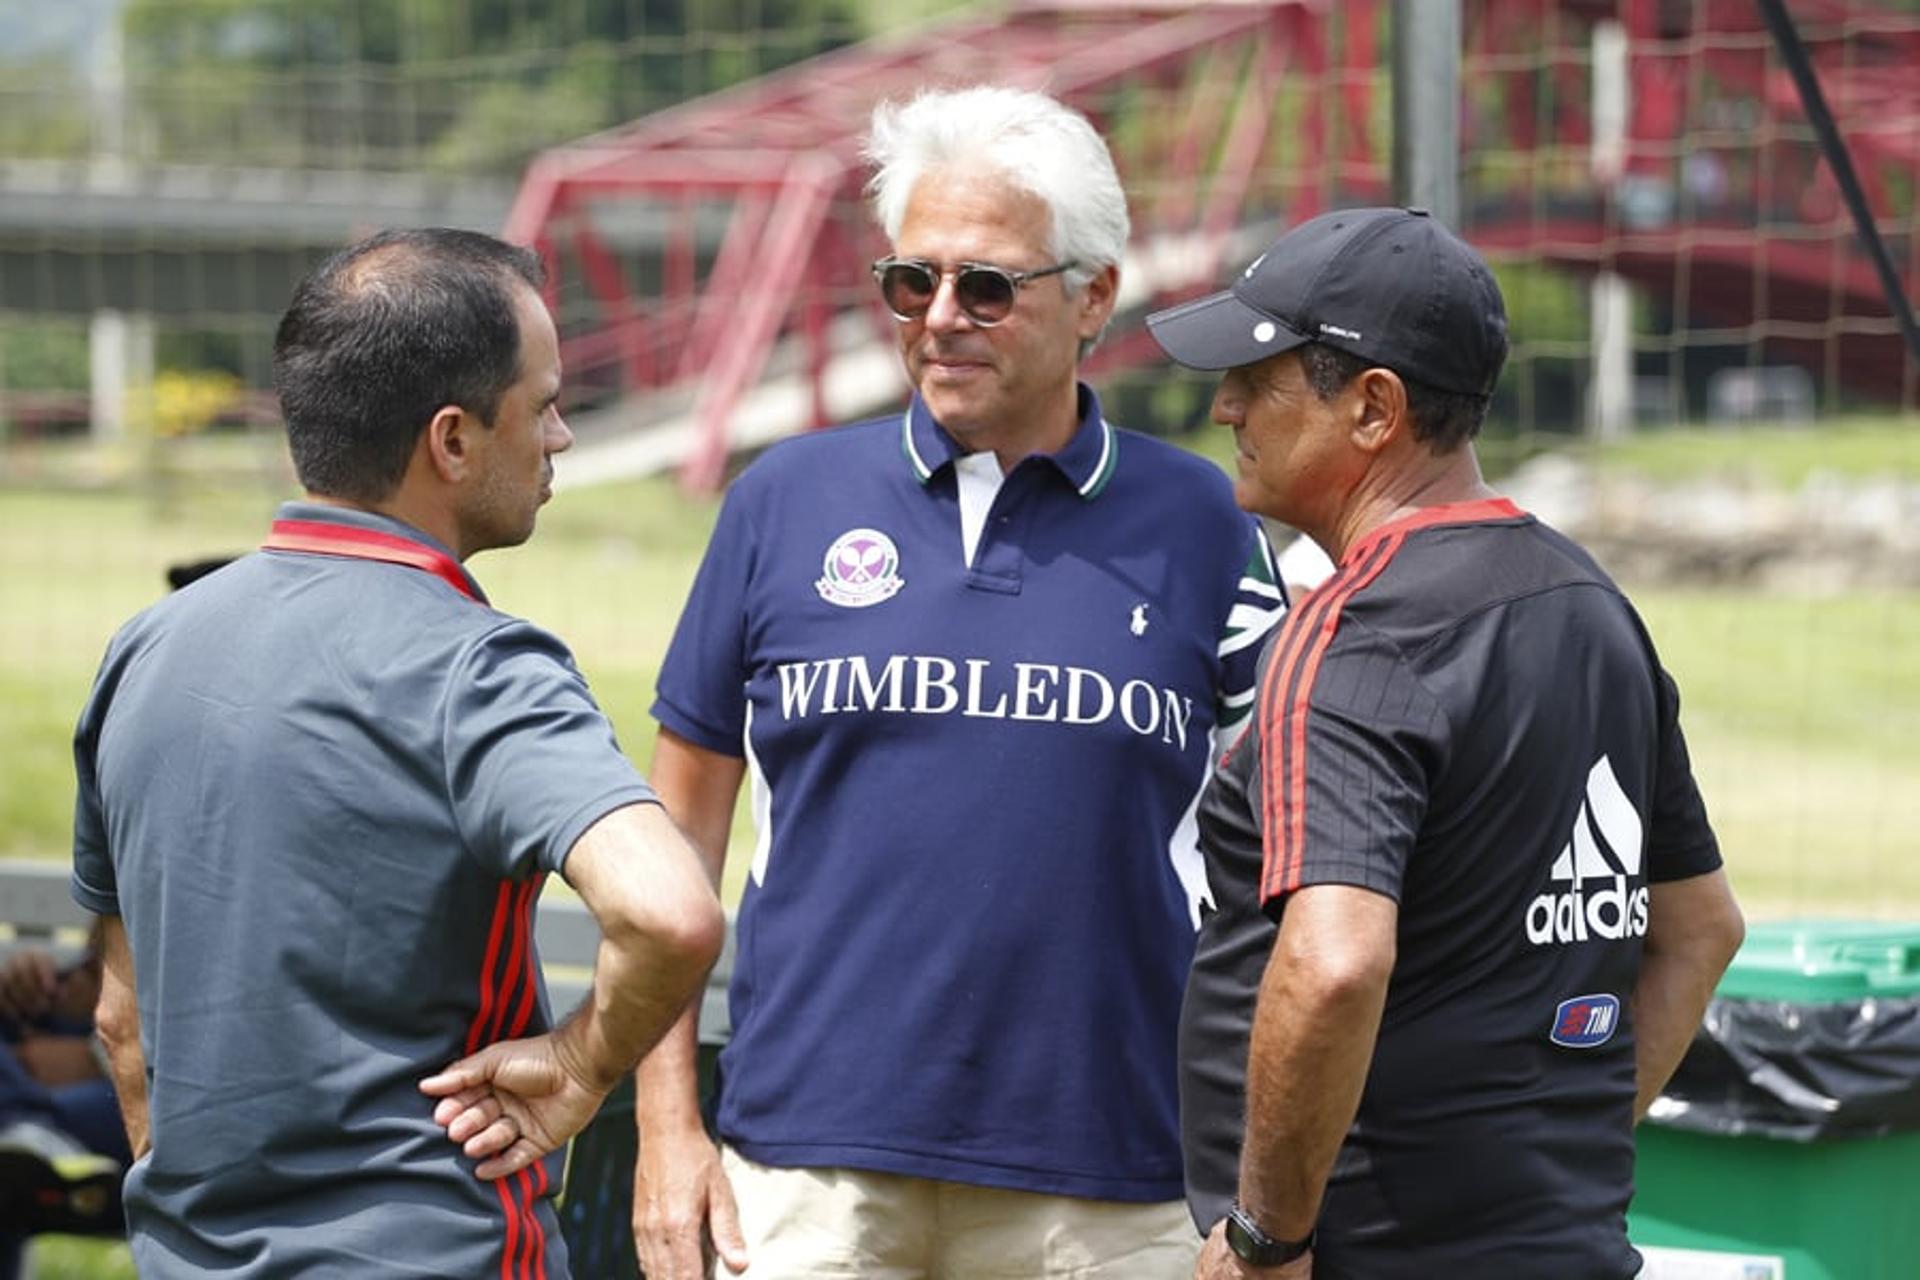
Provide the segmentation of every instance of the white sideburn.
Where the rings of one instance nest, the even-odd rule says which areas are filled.
[[[955,468],[965,563],[971,569],[979,540],[996,495],[1004,480],[996,454],[990,450],[983,450],[956,458]]]

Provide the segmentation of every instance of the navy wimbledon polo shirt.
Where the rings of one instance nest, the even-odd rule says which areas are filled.
[[[1218,725],[1250,703],[1254,655],[1281,608],[1265,541],[1216,466],[1157,440],[1111,428],[1083,387],[1081,427],[1061,452],[1020,462],[993,496],[969,564],[962,537],[956,446],[916,401],[906,413],[776,444],[734,483],[662,672],[654,712],[663,725],[704,748],[748,757],[760,837],[739,917],[732,1040],[723,1056],[719,1130],[748,1157],[773,1165],[858,1167],[1018,1189],[1120,1200],[1168,1200],[1182,1193],[1174,1063],[1176,1019],[1204,885],[1192,818]]]

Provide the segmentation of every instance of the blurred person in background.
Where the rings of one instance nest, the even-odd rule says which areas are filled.
[[[0,960],[0,1280],[17,1280],[25,1237],[44,1232],[117,1235],[124,1230],[119,1191],[120,1175],[132,1158],[98,1042],[92,1035],[92,1013],[99,989],[98,927],[90,947],[78,959],[65,964],[50,950],[26,944]]]
[[[1305,532],[1337,565],[1332,577],[1301,599],[1264,654],[1252,726],[1209,785],[1198,818],[1218,907],[1204,924],[1182,1020],[1181,1069],[1189,1196],[1206,1243],[1197,1276],[1389,1280],[1457,1276],[1630,1278],[1641,1268],[1624,1228],[1633,1172],[1633,1126],[1678,1063],[1743,932],[1678,725],[1678,695],[1633,607],[1587,554],[1485,484],[1472,446],[1508,350],[1504,300],[1476,252],[1421,210],[1361,209],[1324,214],[1287,232],[1225,291],[1149,317],[1155,339],[1183,366],[1226,371],[1212,415],[1235,432],[1239,504]]]
[[[1190,818],[1215,745],[1235,733],[1251,694],[1252,656],[1283,607],[1265,540],[1211,462],[1108,424],[1076,368],[1112,316],[1129,227],[1125,199],[1105,144],[1083,117],[1039,94],[981,86],[881,106],[872,120],[873,203],[893,250],[874,267],[915,393],[904,414],[794,438],[771,448],[732,485],[659,680],[654,786],[719,876],[739,785],[751,773],[759,838],[739,916],[730,1041],[721,1058],[716,1149],[698,1110],[692,1013],[639,1069],[635,1237],[649,1280],[702,1276],[708,1236],[725,1270],[775,1276],[1170,1277],[1188,1274],[1198,1245],[1183,1209],[1174,1065],[1175,1023],[1205,886]]]
[[[560,641],[490,606],[464,560],[529,538],[569,434],[557,411],[560,361],[533,254],[472,232],[388,231],[334,255],[301,284],[275,338],[275,379],[305,500],[283,505],[260,552],[206,575],[130,621],[111,642],[76,733],[75,900],[101,917],[102,973],[97,1015],[135,1159],[123,1189],[135,1264],[143,1277],[566,1274],[566,1257],[551,1207],[560,1149],[682,1008],[719,949],[724,923],[703,870],[625,757]],[[597,917],[603,936],[589,1001],[553,1027],[530,940],[533,903],[550,872],[560,872]]]
[[[0,1280],[15,1280],[25,1236],[40,1233],[123,1235],[126,1227],[120,1199],[120,1178],[132,1159],[102,1044],[94,1033],[93,1012],[100,993],[102,924],[96,918],[84,953],[71,961],[45,948],[25,944],[0,960]],[[176,590],[231,562],[229,556],[173,564],[165,571],[169,587]]]

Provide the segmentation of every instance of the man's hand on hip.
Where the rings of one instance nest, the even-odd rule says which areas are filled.
[[[419,1082],[422,1092],[439,1099],[432,1116],[467,1156],[480,1161],[475,1173],[484,1180],[496,1180],[522,1170],[541,1157],[559,1149],[595,1116],[607,1092],[590,1086],[564,1064],[553,1034],[493,1044]]]

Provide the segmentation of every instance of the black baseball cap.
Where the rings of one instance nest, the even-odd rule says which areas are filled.
[[[1149,315],[1146,325],[1160,346],[1178,363],[1195,369],[1220,370],[1246,365],[1314,341],[1337,348],[1436,389],[1476,395],[1491,394],[1507,354],[1507,320],[1500,288],[1480,255],[1424,209],[1375,207],[1343,210],[1320,215],[1286,231],[1224,291]]]

